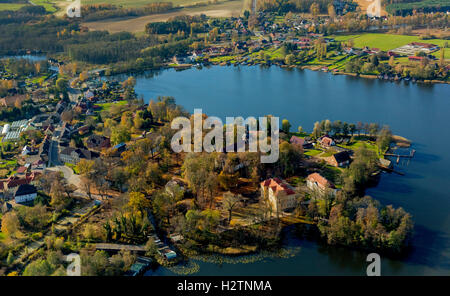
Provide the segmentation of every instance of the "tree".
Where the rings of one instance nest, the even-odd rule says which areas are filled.
[[[317,139],[318,138],[320,137],[322,132],[321,129],[320,124],[319,122],[315,122],[314,125],[312,136]]]
[[[143,215],[144,215],[146,209],[150,208],[151,205],[149,200],[147,199],[143,193],[137,192],[130,192],[129,195],[129,199],[128,206],[133,209],[134,212],[140,212],[142,216]]]
[[[70,203],[71,202],[70,197],[68,199],[68,197],[64,195],[65,190],[63,185],[61,181],[57,179],[53,183],[50,192],[51,199],[50,204],[56,211],[61,211],[61,210],[66,208]]]
[[[384,126],[378,135],[376,143],[380,151],[385,151],[389,146],[392,140],[392,134],[389,128],[390,127]]]
[[[394,67],[395,63],[395,58],[392,54],[392,56],[390,56],[389,61],[390,62],[388,62],[391,67]]]
[[[193,190],[196,194],[198,199],[202,202],[204,201],[205,193],[208,177],[210,174],[214,174],[214,159],[213,155],[205,153],[201,154],[195,153],[189,153],[185,158],[183,166],[184,171],[184,175],[187,180],[189,185]]]
[[[282,122],[282,129],[285,133],[289,134],[289,131],[291,126],[290,122],[286,119],[283,119]]]
[[[12,252],[10,251],[8,254],[6,261],[7,265],[11,266],[11,265],[14,261],[14,257]]]
[[[55,84],[57,89],[62,92],[65,92],[67,89],[67,85],[68,81],[67,80],[63,78],[58,78],[60,79],[57,79]]]
[[[227,213],[229,214],[228,221],[230,223],[232,219],[232,213],[234,208],[239,204],[240,200],[240,196],[235,195],[229,191],[224,194],[222,202],[224,209],[229,212]]]
[[[9,212],[4,215],[3,216],[1,222],[1,231],[11,237],[15,237],[16,234],[19,229],[20,225],[20,223],[17,214],[14,212]]]
[[[334,20],[336,16],[336,12],[333,4],[331,2],[328,6],[328,14],[331,20]]]
[[[93,160],[81,159],[77,166],[78,171],[80,172],[82,185],[87,195],[91,198],[91,189],[95,175],[94,164],[95,164]]]
[[[320,10],[319,4],[315,2],[313,2],[310,7],[310,13],[312,14],[313,18],[317,18],[318,14],[319,14]]]
[[[82,82],[86,81],[89,77],[88,72],[86,71],[84,71],[80,73],[79,76],[79,80]]]
[[[158,247],[153,237],[150,237],[145,245],[146,254],[144,255],[153,257],[158,255]]]
[[[295,55],[291,54],[287,54],[289,55],[286,55],[285,60],[285,64],[289,65],[293,65],[295,62]]]
[[[65,111],[61,113],[61,120],[65,122],[69,122],[69,123],[74,119],[74,115],[75,115],[73,111],[74,110],[67,110],[69,111]]]
[[[111,128],[111,142],[115,145],[122,143],[127,142],[131,139],[131,135],[130,131],[127,127],[123,126],[117,126]]]

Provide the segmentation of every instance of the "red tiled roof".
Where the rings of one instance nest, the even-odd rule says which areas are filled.
[[[438,45],[427,43],[417,42],[414,42],[410,43],[410,45],[421,46],[421,47],[430,48],[436,47]]]
[[[313,173],[309,175],[308,174],[307,180],[309,180],[315,182],[322,188],[334,188],[334,185],[329,181],[318,173]]]
[[[31,182],[35,180],[36,176],[40,174],[41,173],[35,172],[31,172],[33,173],[27,173],[25,177],[24,178],[20,178],[16,176],[12,176],[7,179],[6,182],[8,188],[10,188],[25,184],[29,184]]]
[[[327,146],[331,146],[331,145],[333,141],[331,138],[327,137],[323,137],[320,142],[322,143],[320,144]]]
[[[261,185],[264,187],[270,187],[273,191],[276,196],[279,192],[283,191],[288,195],[295,194],[294,190],[279,178],[271,178],[261,182]]]
[[[27,168],[23,166],[22,166],[17,169],[17,173],[21,174],[27,171]]]

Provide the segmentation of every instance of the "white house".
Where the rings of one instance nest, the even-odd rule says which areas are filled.
[[[19,186],[18,186],[14,193],[14,196],[16,203],[23,203],[27,202],[32,201],[37,197],[37,191],[35,187],[35,186],[28,184],[23,184]]]

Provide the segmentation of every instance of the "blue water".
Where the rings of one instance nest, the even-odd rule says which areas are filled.
[[[382,275],[450,275],[450,193],[448,187],[450,183],[450,139],[449,135],[450,85],[425,85],[397,83],[340,76],[306,70],[287,70],[276,67],[264,68],[254,67],[213,67],[200,70],[192,69],[179,72],[168,70],[137,77],[136,92],[147,100],[161,96],[174,96],[177,102],[191,112],[196,108],[200,108],[210,116],[261,116],[269,114],[288,119],[295,130],[300,124],[306,130],[311,130],[315,121],[326,119],[350,122],[375,122],[389,125],[395,134],[399,134],[413,141],[413,148],[417,151],[413,160],[401,162],[397,167],[407,175],[384,174],[378,187],[369,189],[367,193],[383,203],[402,207],[413,215],[415,223],[414,249],[405,259],[382,258]],[[198,262],[200,269],[197,275],[365,275],[366,265],[365,261],[366,253],[341,248],[321,246],[315,242],[300,240],[290,234],[286,240],[286,246],[300,246],[300,250],[295,256],[285,259],[268,258],[255,263],[245,264],[218,264]],[[172,274],[167,269],[159,269],[152,274]]]

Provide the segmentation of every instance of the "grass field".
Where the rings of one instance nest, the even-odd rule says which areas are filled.
[[[413,42],[419,42],[430,43],[438,45],[442,48],[448,40],[440,39],[431,39],[425,40],[421,39],[417,36],[399,35],[392,34],[372,33],[366,33],[368,34],[354,35],[341,35],[335,36],[335,40],[340,41],[347,41],[352,39],[356,48],[362,48],[366,46],[373,48],[378,48],[384,51],[391,50],[396,48],[407,44]],[[445,54],[445,59],[450,59],[450,49],[446,49]],[[439,58],[440,53],[439,51],[432,54]]]
[[[55,0],[32,0],[29,2],[36,5],[43,6],[46,10],[48,12],[53,13],[57,11],[58,10],[56,7],[56,2],[59,2]]]
[[[103,111],[108,110],[110,109],[112,105],[123,105],[127,104],[127,101],[124,100],[122,101],[108,103],[96,104],[97,107],[98,105],[101,109],[98,111]]]
[[[26,5],[26,4],[7,3],[6,3],[0,3],[0,11],[8,10],[15,11]]]
[[[111,4],[124,7],[141,7],[151,3],[160,2],[172,2],[174,6],[181,6],[192,5],[198,3],[205,3],[210,1],[208,0],[163,0],[165,1],[157,0],[82,0],[82,4],[86,5],[93,4],[102,4],[104,3]]]

